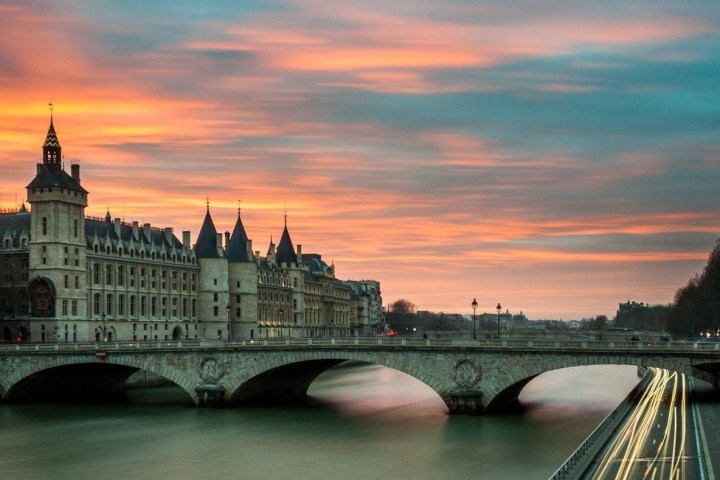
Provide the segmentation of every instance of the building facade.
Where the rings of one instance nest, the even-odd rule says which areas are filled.
[[[103,219],[85,216],[89,193],[81,184],[79,164],[73,164],[68,175],[62,163],[62,151],[52,119],[43,147],[43,161],[37,165],[35,176],[27,187],[28,210],[24,203],[19,210],[0,212],[0,324],[3,342],[26,342],[145,341],[191,339],[237,339],[363,335],[372,333],[373,326],[382,323],[382,300],[378,281],[341,281],[335,278],[334,267],[326,264],[318,254],[303,255],[301,246],[294,247],[286,222],[278,246],[271,241],[265,257],[253,250],[239,213],[232,233],[218,234],[208,207],[195,244],[186,230],[178,240],[171,228],[158,228],[136,222],[127,223],[107,213]]]

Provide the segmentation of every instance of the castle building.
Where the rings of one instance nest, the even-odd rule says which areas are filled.
[[[375,325],[382,323],[382,301],[379,282],[370,280],[342,281],[335,278],[334,265],[328,266],[319,254],[303,254],[301,246],[294,247],[286,222],[277,247],[271,240],[266,256],[254,250],[242,222],[240,209],[233,232],[218,233],[208,207],[194,246],[187,230],[179,240],[170,228],[158,228],[136,222],[127,223],[107,213],[103,219],[85,216],[89,193],[81,184],[80,164],[72,164],[70,174],[64,170],[62,152],[52,118],[43,147],[43,158],[27,188],[28,211],[24,203],[20,209],[0,212],[0,328],[3,342],[149,341],[192,339],[244,339],[286,337],[355,336],[371,334]]]

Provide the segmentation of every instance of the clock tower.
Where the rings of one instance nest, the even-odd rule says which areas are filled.
[[[31,205],[31,231],[29,245],[29,289],[31,328],[33,341],[56,341],[62,331],[77,330],[76,321],[87,319],[85,290],[86,276],[86,246],[84,213],[87,202],[88,193],[80,184],[80,164],[73,164],[69,175],[64,169],[62,151],[51,116],[50,124],[43,147],[43,162],[37,164],[36,176],[26,187],[28,200]]]

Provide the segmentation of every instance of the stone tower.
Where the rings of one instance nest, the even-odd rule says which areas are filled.
[[[252,242],[248,238],[242,222],[240,209],[238,209],[238,217],[227,247],[229,278],[230,314],[232,338],[254,339],[257,335],[256,329],[258,322],[258,290],[257,286],[258,276],[257,262],[252,250]]]
[[[229,339],[231,332],[230,318],[231,308],[228,287],[228,261],[222,243],[222,235],[218,234],[211,217],[208,204],[206,215],[204,220],[195,245],[195,253],[200,269],[198,285],[198,319],[203,327],[202,338],[211,339]]]
[[[43,161],[37,165],[36,177],[27,186],[27,197],[31,207],[31,232],[29,246],[29,278],[30,318],[44,322],[32,322],[31,333],[34,341],[54,340],[60,335],[58,321],[63,322],[62,329],[67,329],[70,323],[74,323],[73,329],[78,329],[75,321],[88,318],[85,292],[86,272],[85,210],[89,193],[80,185],[80,164],[73,164],[69,175],[63,168],[62,151],[51,116],[50,125],[43,147]]]

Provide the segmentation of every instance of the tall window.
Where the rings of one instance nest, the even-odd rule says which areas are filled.
[[[47,235],[47,228],[48,224],[47,217],[42,217],[42,233],[43,235]]]
[[[95,293],[94,295],[93,304],[93,314],[96,315],[100,315],[101,311],[101,298],[99,293]]]
[[[136,313],[136,296],[131,294],[130,298],[129,309],[129,315],[134,317]]]
[[[108,294],[106,300],[106,309],[105,313],[108,315],[112,315],[113,313],[113,296],[112,294]]]

